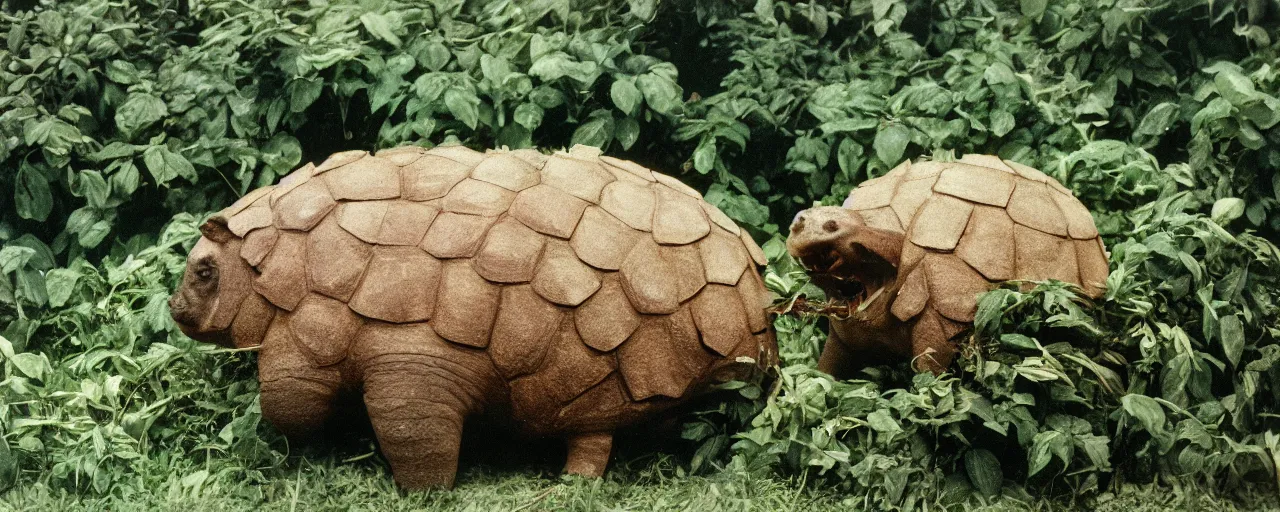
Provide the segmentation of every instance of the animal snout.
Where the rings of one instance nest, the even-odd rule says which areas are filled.
[[[839,207],[817,207],[797,213],[790,227],[791,236],[819,237],[824,238],[838,237],[851,228],[854,223],[849,214]]]
[[[173,294],[168,301],[168,305],[170,310],[170,315],[172,319],[179,323],[187,321],[189,305],[187,301],[182,298],[181,294]]]
[[[181,300],[179,295],[175,294],[168,299],[168,306],[172,312],[177,312],[185,308],[185,303]]]

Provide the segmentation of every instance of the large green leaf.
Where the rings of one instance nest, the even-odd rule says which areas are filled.
[[[151,94],[138,92],[130,94],[125,102],[115,112],[115,123],[126,136],[131,137],[138,135],[143,130],[169,115],[169,110],[165,101]]]
[[[52,211],[53,203],[53,197],[47,180],[43,174],[32,167],[23,164],[18,170],[14,191],[14,203],[18,214],[21,218],[39,221],[44,221]]]
[[[183,177],[193,182],[197,179],[196,173],[191,163],[181,155],[173,152],[166,146],[160,145],[150,147],[144,151],[143,158],[145,164],[157,185],[165,186],[178,177]]]

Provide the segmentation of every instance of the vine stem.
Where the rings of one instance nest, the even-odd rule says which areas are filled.
[[[791,300],[778,303],[767,309],[769,313],[799,317],[825,316],[841,318],[847,318],[853,309],[848,300],[830,301],[812,301],[803,296],[797,296]]]

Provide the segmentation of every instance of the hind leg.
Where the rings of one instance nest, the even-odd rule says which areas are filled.
[[[341,377],[336,369],[317,367],[298,349],[287,332],[287,327],[278,321],[272,323],[264,339],[259,360],[259,377],[261,385],[260,400],[262,415],[278,430],[292,441],[299,442],[309,441],[319,436],[328,420],[332,417],[336,395],[341,385]]]

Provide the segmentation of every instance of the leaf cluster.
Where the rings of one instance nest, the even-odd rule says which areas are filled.
[[[901,366],[873,368],[858,379],[839,383],[813,370],[827,327],[813,318],[782,317],[776,323],[783,362],[771,380],[729,383],[724,392],[739,396],[688,416],[689,467],[797,475],[856,497],[865,509],[912,508],[1049,494],[1088,496],[1134,481],[1194,480],[1226,490],[1246,481],[1274,479],[1280,459],[1280,351],[1276,339],[1280,173],[1280,7],[1254,0],[780,1],[372,0],[357,2],[80,0],[72,2],[10,2],[0,15],[0,430],[0,489],[16,484],[92,496],[128,497],[164,493],[178,500],[277,476],[290,449],[259,417],[251,355],[203,347],[182,336],[168,319],[166,297],[177,283],[198,218],[302,164],[341,150],[461,142],[477,148],[592,145],[683,178],[762,242],[771,261],[765,282],[785,301],[822,298],[781,246],[783,229],[797,211],[816,203],[839,204],[851,188],[907,159],[987,152],[1040,168],[1068,186],[1091,209],[1111,251],[1110,291],[1095,305],[1061,283],[1014,283],[988,293],[954,375],[917,377]]]

